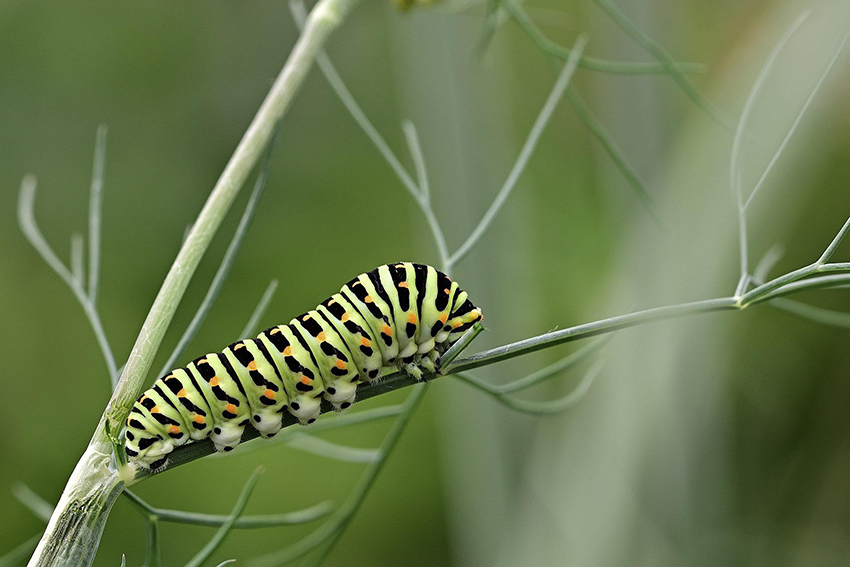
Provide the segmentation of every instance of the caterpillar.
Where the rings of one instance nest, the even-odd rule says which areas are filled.
[[[126,423],[125,448],[129,461],[144,469],[158,471],[166,466],[169,453],[183,444],[210,438],[218,452],[229,452],[239,444],[246,426],[250,423],[262,437],[272,437],[281,429],[284,411],[292,415],[302,424],[312,424],[319,415],[322,397],[339,410],[347,409],[354,401],[358,383],[378,380],[384,370],[402,369],[417,379],[439,368],[439,357],[483,315],[462,289],[445,274],[428,265],[404,262],[384,265],[354,278],[313,310],[294,318],[287,324],[268,328],[253,339],[238,340],[219,352],[206,354],[160,378],[135,401]]]

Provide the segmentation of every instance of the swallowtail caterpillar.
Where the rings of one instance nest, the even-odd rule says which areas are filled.
[[[220,352],[207,354],[157,380],[135,403],[127,421],[125,448],[129,461],[145,469],[157,471],[166,465],[169,453],[177,446],[210,437],[217,451],[230,451],[238,445],[249,423],[264,437],[271,437],[281,429],[284,412],[289,412],[303,424],[311,424],[319,415],[322,397],[339,410],[348,408],[354,401],[358,383],[378,380],[384,370],[401,369],[420,380],[426,371],[437,372],[440,356],[482,317],[481,310],[473,305],[463,290],[445,274],[430,266],[406,262],[380,266],[353,279],[314,309],[284,324],[266,329],[255,338],[237,341]]]

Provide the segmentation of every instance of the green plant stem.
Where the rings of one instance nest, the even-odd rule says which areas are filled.
[[[44,237],[35,219],[34,212],[34,205],[37,184],[35,176],[26,176],[22,181],[18,203],[18,220],[23,233],[44,260],[71,290],[81,305],[95,335],[107,366],[110,378],[114,387],[117,381],[117,365],[100,318],[94,303],[87,294],[82,284],[57,256]]]
[[[611,0],[594,0],[594,3],[598,6],[639,45],[659,60],[666,72],[677,84],[681,89],[695,104],[719,123],[731,130],[735,128],[733,121],[699,93],[691,82],[679,70],[675,61],[661,46],[645,33],[638,28]]]
[[[171,267],[144,323],[108,405],[84,454],[71,476],[43,537],[29,563],[30,567],[43,566],[90,565],[97,549],[104,524],[114,500],[110,495],[119,493],[124,483],[111,468],[112,449],[105,430],[106,421],[110,423],[114,432],[119,430],[140,391],[157,350],[189,282],[204,253],[239,191],[270,140],[275,126],[285,113],[322,47],[332,32],[339,26],[358,0],[320,0],[310,13],[306,26],[264,101],[217,182]],[[31,180],[30,205],[35,186]]]
[[[278,552],[248,562],[251,567],[270,567],[282,565],[291,562],[324,545],[323,551],[308,564],[319,565],[350,522],[359,505],[371,487],[386,461],[383,457],[392,451],[409,420],[422,400],[427,384],[419,383],[405,402],[404,409],[381,444],[379,451],[382,457],[371,463],[344,504],[319,528],[297,543]]]
[[[830,61],[813,89],[802,106],[791,126],[752,190],[743,205],[743,209],[747,209],[754,198],[779,159],[812,102],[834,67],[839,58],[844,47],[850,37],[850,31],[843,38]]]
[[[256,306],[249,320],[246,324],[239,336],[246,337],[253,335],[257,332],[257,328],[261,319],[264,315],[273,297],[278,286],[278,280],[274,279],[269,283],[260,300]]]
[[[230,514],[211,540],[186,565],[186,567],[200,567],[212,555],[225,539],[244,510],[251,494],[259,479],[260,474],[264,471],[259,467],[251,476],[246,483]]]
[[[92,304],[97,304],[100,261],[101,228],[102,208],[107,130],[106,125],[100,125],[97,131],[96,143],[90,194],[89,219],[89,263],[88,296]]]
[[[572,50],[559,45],[547,37],[515,0],[499,0],[500,5],[506,9],[511,16],[520,26],[527,35],[538,45],[540,49],[558,58],[565,59],[570,57]],[[656,62],[636,63],[606,60],[585,55],[579,59],[579,65],[585,68],[602,72],[622,74],[665,74],[671,72],[665,64]],[[675,73],[699,73],[704,71],[704,66],[700,64],[688,63],[674,63],[673,69]]]
[[[746,290],[746,281],[749,274],[748,246],[747,237],[747,221],[740,169],[740,165],[746,128],[757,98],[766,81],[768,74],[783,48],[808,16],[808,12],[803,12],[794,22],[779,40],[761,69],[748,95],[736,127],[731,151],[730,168],[730,185],[736,202],[738,214],[739,235],[740,279],[734,295],[739,296]]]
[[[468,254],[488,228],[505,203],[515,187],[537,145],[537,144],[553,113],[568,87],[578,65],[587,40],[583,37],[579,37],[575,43],[570,55],[534,123],[513,166],[499,191],[490,206],[474,229],[463,243],[448,259],[444,268],[450,269]]]
[[[641,202],[656,221],[660,224],[660,220],[655,209],[654,203],[643,182],[626,159],[625,155],[616,143],[612,135],[592,112],[583,99],[574,88],[568,88],[565,95],[567,99],[573,107],[577,115],[591,133],[602,145],[604,149],[629,184],[634,190]]]
[[[239,517],[233,525],[232,529],[255,529],[307,523],[327,515],[334,509],[331,501],[326,501],[305,509],[285,513]],[[227,520],[229,516],[213,514],[207,514],[159,508],[153,507],[133,492],[126,489],[123,493],[131,504],[139,510],[145,517],[155,517],[158,521],[210,527],[221,527]]]
[[[178,360],[197,333],[216,300],[228,276],[241,247],[257,208],[267,180],[276,139],[280,128],[280,122],[277,123],[271,140],[268,144],[252,191],[237,227],[207,292],[193,318],[157,376],[162,376],[176,366]]]
[[[161,549],[160,544],[158,519],[153,516],[149,516],[147,524],[147,532],[146,567],[161,567],[162,563],[161,558]]]

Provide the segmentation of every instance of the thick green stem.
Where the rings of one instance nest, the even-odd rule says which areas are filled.
[[[110,508],[124,485],[111,466],[111,446],[106,431],[107,422],[112,431],[119,431],[142,387],[153,359],[189,282],[203,255],[237,195],[271,138],[275,126],[285,113],[325,42],[359,0],[320,0],[311,12],[304,30],[276,80],[211,193],[169,271],[144,323],[117,385],[89,445],[70,478],[43,537],[28,566],[86,566],[92,563]]]

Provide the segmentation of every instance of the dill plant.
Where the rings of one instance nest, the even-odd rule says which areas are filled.
[[[610,73],[670,75],[684,94],[715,121],[735,134],[731,149],[730,180],[738,213],[740,276],[730,295],[634,311],[550,332],[469,355],[464,352],[482,328],[479,324],[446,354],[440,376],[454,376],[514,410],[535,415],[559,413],[580,401],[602,369],[602,360],[591,364],[576,388],[561,399],[539,402],[516,397],[516,393],[557,377],[601,352],[611,332],[651,322],[717,311],[737,312],[764,302],[815,321],[848,327],[847,316],[784,298],[798,291],[846,286],[850,281],[850,262],[833,262],[834,254],[850,228],[849,218],[810,264],[770,279],[776,256],[770,252],[751,271],[746,213],[818,92],[843,52],[848,36],[842,40],[783,141],[752,188],[743,187],[739,167],[749,118],[767,74],[787,43],[807,17],[801,14],[780,40],[757,77],[740,119],[732,120],[699,93],[685,74],[699,71],[701,66],[677,62],[609,0],[594,0],[606,14],[656,60],[645,63],[618,62],[584,55],[588,38],[581,36],[569,49],[549,40],[516,0],[493,0],[488,18],[510,17],[543,52],[564,64],[514,164],[487,211],[458,248],[450,248],[431,200],[439,193],[431,190],[426,162],[414,123],[401,125],[414,168],[410,173],[363,111],[322,48],[330,35],[343,21],[359,0],[320,0],[308,15],[300,0],[291,1],[291,10],[303,33],[191,229],[158,294],[125,365],[118,367],[97,310],[106,129],[98,130],[89,207],[88,266],[83,262],[84,238],[73,237],[70,267],[64,265],[42,235],[34,218],[36,179],[25,177],[18,200],[21,229],[45,261],[70,288],[86,314],[100,346],[114,393],[57,506],[50,505],[23,485],[16,489],[16,497],[48,524],[44,535],[22,544],[0,560],[0,565],[12,564],[35,548],[29,565],[91,565],[112,506],[122,493],[147,521],[147,566],[163,565],[158,541],[162,523],[183,523],[217,528],[210,540],[187,564],[192,567],[206,564],[232,530],[299,524],[325,518],[320,527],[293,545],[247,562],[256,567],[286,564],[307,556],[310,565],[320,565],[353,518],[429,387],[400,371],[387,375],[378,383],[359,386],[359,401],[408,386],[412,388],[404,403],[321,420],[309,431],[313,432],[391,418],[394,422],[378,449],[356,449],[319,440],[294,428],[283,429],[277,439],[329,457],[368,465],[347,500],[339,508],[326,501],[304,510],[273,515],[251,516],[242,515],[262,471],[251,474],[229,515],[214,515],[161,508],[151,505],[128,488],[154,475],[127,465],[121,444],[120,429],[150,370],[151,363],[197,265],[252,169],[261,162],[259,175],[240,222],[202,304],[163,368],[174,366],[206,317],[237,255],[265,185],[275,133],[314,61],[355,121],[384,158],[422,214],[431,233],[444,272],[450,273],[474,248],[509,199],[557,105],[564,98],[601,145],[650,213],[656,215],[651,195],[603,124],[593,115],[571,82],[578,69]],[[597,336],[552,365],[498,386],[471,374],[472,370],[550,347]],[[213,453],[212,443],[205,440],[175,449],[165,472]],[[252,335],[278,284],[272,280],[239,336]],[[247,441],[258,435],[250,428],[243,439]]]

